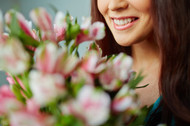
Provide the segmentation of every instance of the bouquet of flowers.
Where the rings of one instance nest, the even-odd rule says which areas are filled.
[[[140,74],[136,75],[131,69],[132,63],[132,58],[123,53],[116,55],[102,57],[102,53],[100,48],[93,41],[102,39],[105,35],[104,29],[104,24],[100,22],[96,22],[92,24],[90,18],[84,18],[82,24],[78,24],[76,19],[74,20],[67,12],[66,16],[63,12],[57,12],[53,24],[51,17],[44,8],[36,8],[30,12],[30,16],[35,26],[32,27],[32,23],[26,20],[22,14],[14,10],[10,10],[3,16],[0,12],[0,68],[7,72],[7,79],[10,85],[3,85],[0,89],[0,124],[3,126],[99,126],[120,126],[128,124],[137,124],[144,119],[134,118],[145,113],[140,109],[138,98],[134,90],[143,78]],[[87,41],[91,41],[87,53],[80,58],[78,52],[78,48],[80,44]],[[3,32],[5,28],[7,33]],[[4,28],[4,23],[6,27]]]

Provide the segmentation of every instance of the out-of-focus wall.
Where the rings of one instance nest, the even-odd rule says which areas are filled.
[[[14,8],[18,10],[29,20],[30,20],[29,15],[30,10],[37,7],[45,7],[47,10],[52,16],[52,18],[53,18],[55,14],[51,7],[51,5],[52,5],[57,8],[57,9],[66,13],[68,10],[73,17],[77,17],[79,23],[81,23],[81,20],[82,16],[86,16],[86,17],[90,15],[90,0],[0,0],[0,8],[4,14],[8,9]],[[79,51],[80,55],[83,55],[85,53],[88,43],[84,43],[79,47]],[[7,83],[5,77],[6,79],[5,73],[1,71],[0,72],[0,85],[3,84]]]
[[[31,9],[38,7],[44,7],[52,14],[54,14],[50,6],[52,5],[56,7],[59,10],[64,12],[69,11],[72,16],[76,17],[89,16],[90,12],[90,0],[0,0],[0,7],[3,12],[4,12],[10,9],[11,8],[15,8],[22,12],[28,19],[28,15]]]

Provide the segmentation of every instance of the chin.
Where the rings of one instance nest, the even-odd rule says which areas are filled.
[[[134,44],[139,43],[137,42],[141,41],[139,36],[137,35],[131,35],[133,34],[128,35],[124,34],[126,35],[122,34],[116,34],[115,33],[114,38],[119,45],[122,46],[126,46],[124,47],[128,46],[132,46]]]
[[[116,38],[116,42],[121,46],[126,46],[124,47],[131,46],[136,43],[129,41],[117,40]]]

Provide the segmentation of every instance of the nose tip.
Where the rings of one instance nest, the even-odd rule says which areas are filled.
[[[111,0],[108,6],[109,9],[113,11],[118,10],[124,9],[128,7],[128,3],[127,0]]]

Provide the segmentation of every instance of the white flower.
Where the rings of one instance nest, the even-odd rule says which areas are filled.
[[[86,19],[84,23],[81,26],[81,33],[77,35],[76,42],[77,45],[83,42],[87,41],[91,41],[103,39],[105,35],[105,28],[104,23],[100,22],[96,22],[91,25],[90,24],[90,19]]]
[[[64,40],[66,33],[67,24],[66,21],[64,13],[63,13],[59,11],[60,12],[57,12],[55,17],[54,24],[54,31],[56,35],[56,41],[59,42],[63,40]]]
[[[16,111],[11,113],[10,116],[10,122],[11,126],[53,126],[55,122],[55,119],[52,117],[42,114],[34,114],[27,111],[21,110],[20,111]]]
[[[43,71],[44,72],[53,73],[54,70],[55,72],[56,62],[57,58],[60,51],[59,52],[57,46],[53,43],[49,43],[44,46],[42,46],[38,47],[35,53],[36,58],[36,62],[35,67],[39,70]],[[66,51],[62,50],[64,51],[63,53]]]
[[[104,62],[101,61],[104,60],[100,57],[98,52],[94,50],[92,50],[84,56],[82,63],[82,69],[83,69],[87,72],[93,74],[97,74],[103,71],[105,68],[106,67]]]
[[[37,49],[36,54],[35,52],[36,58],[36,64],[35,66],[38,70],[49,73],[59,73],[65,76],[69,74],[76,68],[79,63],[80,59],[75,56],[71,55],[68,55],[66,47],[60,48],[59,48],[53,43],[49,43],[44,46],[42,46],[38,48]]]
[[[57,12],[55,17],[54,24],[56,24],[56,26],[61,27],[66,27],[67,25],[65,18],[65,14],[64,13],[59,11],[60,12]]]
[[[106,90],[116,90],[120,88],[123,84],[128,82],[130,79],[132,72],[132,63],[133,61],[131,57],[124,54],[125,53],[120,53],[120,54],[113,59],[114,60],[109,60],[107,63],[107,67],[105,71],[104,72],[100,74],[99,78],[101,83]]]
[[[64,94],[65,93],[64,86],[64,79],[61,75],[57,74],[50,74],[44,73],[37,71],[31,71],[29,77],[30,80],[29,81],[31,89],[33,94],[33,98],[36,103],[40,105],[44,105],[50,102],[55,99],[59,96]]]
[[[89,28],[91,25],[91,18],[89,17],[82,17],[82,20],[81,29],[89,29]]]
[[[136,95],[134,90],[130,89],[127,85],[124,85],[119,91],[114,99],[112,103],[112,107],[114,111],[119,112],[123,112],[129,110],[134,110],[139,108],[139,102]]]
[[[12,10],[8,11],[5,15],[5,21],[8,27],[7,26],[8,30],[9,31],[10,31],[9,26],[10,28],[10,25],[14,18],[14,14],[16,17],[17,22],[18,20],[18,25],[19,25],[23,32],[26,32],[24,33],[34,38],[32,31],[32,22],[25,19],[25,17],[20,13],[14,10]]]
[[[94,80],[93,76],[84,70],[82,69],[78,69],[72,73],[72,80],[71,80],[73,84],[78,84],[82,82],[83,83],[90,84],[94,84]]]
[[[100,40],[104,38],[105,34],[105,28],[104,23],[100,22],[96,22],[91,25],[93,26],[91,26],[89,31],[90,31],[89,35],[90,33],[90,37],[94,38],[96,40]]]
[[[101,90],[98,90],[93,87],[94,86],[88,85],[84,85],[86,86],[82,87],[76,99],[73,99],[67,102],[62,104],[60,107],[64,115],[73,115],[82,120],[88,125],[91,126],[97,126],[102,124],[106,122],[109,117],[110,112],[110,108],[111,100],[108,94]]]
[[[33,9],[30,13],[30,16],[35,25],[40,28],[41,32],[42,40],[51,40],[52,42],[56,42],[56,35],[55,35],[53,26],[51,17],[48,12],[47,12],[45,8],[40,7],[40,8]]]
[[[103,124],[108,119],[110,110],[110,99],[109,95],[102,91],[94,89],[93,87],[89,85],[85,85],[80,91],[77,97],[77,102],[78,104],[81,108],[81,113],[85,118],[89,125],[94,126]]]
[[[39,27],[40,27],[40,29],[45,31],[52,30],[53,28],[52,24],[51,17],[47,12],[46,9],[41,7],[42,8],[38,8],[34,9],[30,12],[30,16],[33,22]]]
[[[129,76],[131,73],[133,61],[131,57],[130,56],[126,56],[126,54],[122,53],[121,53],[113,60],[114,68],[116,75],[120,80],[125,81],[129,78]]]
[[[24,50],[24,48],[19,40],[15,39],[16,38],[11,38],[4,44],[0,44],[0,51],[1,49],[0,58],[0,68],[13,74],[20,74],[27,70],[29,66],[30,57],[28,53]]]

